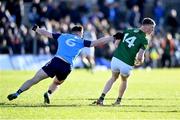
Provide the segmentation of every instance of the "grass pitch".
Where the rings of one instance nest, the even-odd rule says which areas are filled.
[[[126,92],[122,101],[121,106],[117,106],[115,107],[111,106],[117,96],[118,92],[118,87],[120,80],[117,80],[110,92],[107,95],[105,101],[105,106],[94,106],[90,105],[93,101],[97,99],[101,93],[106,81],[111,75],[111,71],[98,71],[93,74],[85,70],[74,70],[63,84],[59,88],[53,95],[51,99],[51,104],[47,106],[43,104],[43,94],[47,89],[49,85],[52,81],[51,79],[47,79],[34,86],[29,90],[21,94],[18,99],[10,102],[6,98],[8,94],[16,91],[21,85],[25,81],[30,78],[34,75],[35,71],[0,71],[0,119],[69,119],[115,119],[148,119],[152,120],[163,119],[180,119],[180,69],[158,69],[149,71],[143,70],[134,70],[128,82],[128,88]]]

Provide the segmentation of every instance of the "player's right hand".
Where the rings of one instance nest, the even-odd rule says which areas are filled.
[[[39,26],[35,24],[32,28],[33,31],[37,31],[36,30]]]

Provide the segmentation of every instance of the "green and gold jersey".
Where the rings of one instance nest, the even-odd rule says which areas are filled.
[[[127,64],[131,66],[134,66],[134,63],[136,55],[140,49],[144,49],[144,50],[146,49],[148,44],[148,39],[147,41],[146,36],[144,32],[139,29],[130,29],[123,31],[124,37],[120,42],[117,48],[114,53],[114,57],[115,57],[119,59]]]

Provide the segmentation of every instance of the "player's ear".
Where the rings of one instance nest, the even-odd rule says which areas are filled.
[[[81,38],[84,38],[84,30],[82,30],[81,33],[81,35],[82,33]]]

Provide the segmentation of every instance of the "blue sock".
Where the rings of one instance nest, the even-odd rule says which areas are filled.
[[[19,95],[16,91],[15,95],[18,96]]]
[[[20,89],[15,93],[17,97],[19,95],[23,92],[21,89]]]

